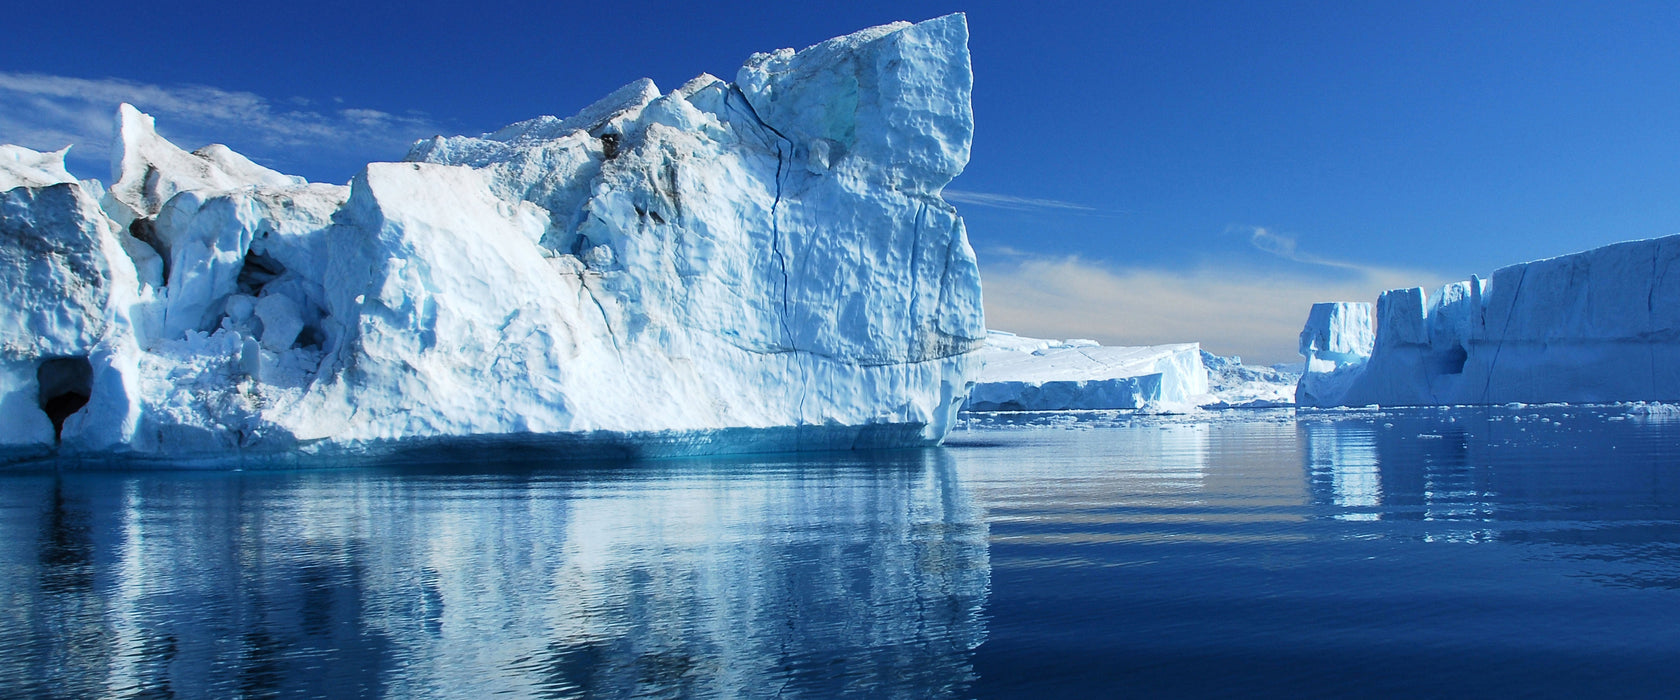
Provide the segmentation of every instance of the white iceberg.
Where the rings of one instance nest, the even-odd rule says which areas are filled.
[[[944,438],[966,396],[984,337],[978,271],[962,222],[940,191],[967,163],[972,131],[966,21],[960,15],[877,27],[808,48],[753,55],[731,84],[704,74],[668,95],[639,80],[568,119],[538,118],[478,137],[435,138],[416,144],[407,163],[372,163],[346,186],[313,184],[266,169],[219,145],[188,153],[157,136],[150,118],[124,105],[110,191],[71,181],[58,154],[0,150],[0,281],[8,295],[0,315],[0,441],[6,459],[35,457],[283,460],[304,453],[359,453],[431,438],[522,436],[586,453],[679,453],[933,443]]]
[[[1447,405],[1572,402],[1674,401],[1680,395],[1680,234],[1661,238],[1620,243],[1570,255],[1505,267],[1486,280],[1478,278],[1446,285],[1430,296],[1420,288],[1390,290],[1378,298],[1375,342],[1368,358],[1344,379],[1345,390],[1340,396],[1306,391],[1310,384],[1326,381],[1326,368],[1310,366],[1302,381],[1302,405]]]
[[[971,411],[1043,411],[1097,409],[1136,409],[1191,410],[1208,394],[1208,377],[1198,343],[1147,346],[1103,346],[1092,340],[1053,340],[1029,338],[994,330],[989,333],[985,347],[977,353],[984,365],[964,409]]]

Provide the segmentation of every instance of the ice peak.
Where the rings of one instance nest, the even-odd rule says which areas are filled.
[[[106,204],[117,223],[126,227],[133,219],[155,217],[166,202],[180,191],[221,192],[255,185],[286,186],[303,183],[302,179],[286,175],[259,165],[223,145],[211,144],[190,153],[157,134],[154,118],[123,102],[118,109],[118,125],[113,157],[113,182],[107,194]]]
[[[760,119],[789,142],[795,151],[815,153],[831,167],[853,153],[881,180],[925,186],[924,192],[938,192],[967,165],[972,138],[971,73],[966,15],[956,13],[917,24],[893,23],[839,37],[796,52],[788,49],[754,55],[737,73],[737,84]]]
[[[65,168],[64,162],[69,146],[54,152],[40,152],[16,145],[0,145],[0,192],[17,187],[41,187],[77,181]]]

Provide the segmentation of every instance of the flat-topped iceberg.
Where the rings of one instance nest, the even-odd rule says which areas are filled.
[[[1302,382],[1301,405],[1447,405],[1568,402],[1674,401],[1680,394],[1680,234],[1656,239],[1625,242],[1570,255],[1501,268],[1490,278],[1452,283],[1427,296],[1422,288],[1391,290],[1381,295],[1376,306],[1376,334],[1367,358],[1353,357],[1341,365],[1310,363]],[[1303,336],[1303,353],[1307,353],[1305,338],[1319,324],[1311,319]],[[1309,388],[1337,384],[1334,393]]]
[[[1135,409],[1154,412],[1182,413],[1199,409],[1292,407],[1298,372],[1273,368],[1244,366],[1240,358],[1219,356],[1200,349],[1199,342],[1148,346],[1104,346],[1093,340],[1077,339],[1062,340],[1030,338],[992,329],[978,355],[983,367],[964,409],[977,412]]]
[[[264,168],[219,145],[186,152],[158,136],[150,117],[123,105],[110,190],[72,180],[57,155],[6,146],[0,154],[0,382],[0,453],[8,460],[38,457],[283,460],[293,455],[514,436],[583,450],[684,452],[922,444],[942,440],[966,397],[984,334],[977,266],[960,217],[940,193],[967,163],[972,131],[967,25],[961,15],[876,27],[808,48],[753,55],[731,83],[704,74],[669,94],[638,80],[568,119],[541,117],[477,137],[434,138],[414,145],[407,162],[370,164],[346,186],[314,184]]]
[[[1023,337],[1000,331],[990,331],[984,348],[977,354],[984,366],[964,408],[971,411],[1035,411],[1095,409],[1140,409],[1189,410],[1208,394],[1208,377],[1198,343],[1147,346],[1103,346],[1092,340],[1051,340]]]

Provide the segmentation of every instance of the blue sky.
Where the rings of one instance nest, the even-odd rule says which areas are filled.
[[[8,13],[8,40],[0,43],[0,141],[47,149],[76,142],[70,167],[81,176],[106,177],[111,112],[125,99],[156,115],[162,132],[189,149],[216,140],[284,171],[342,183],[367,160],[397,158],[411,140],[437,133],[478,133],[539,114],[565,115],[639,76],[670,89],[703,70],[728,79],[751,52],[800,46],[883,22],[968,12],[975,74],[976,139],[970,168],[951,187],[981,259],[990,325],[1035,335],[1094,337],[1111,344],[1200,340],[1211,350],[1269,363],[1294,359],[1295,335],[1311,300],[1371,300],[1384,287],[1435,285],[1509,264],[1614,242],[1680,232],[1680,9],[1680,3],[1180,2],[1123,3],[863,2],[833,3],[411,3],[395,9],[303,1],[255,4],[229,12],[227,3],[38,4],[27,14]]]

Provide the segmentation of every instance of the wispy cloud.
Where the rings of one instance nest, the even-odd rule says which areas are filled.
[[[112,146],[116,104],[127,101],[157,118],[160,132],[188,150],[210,143],[223,143],[254,159],[280,169],[309,176],[336,171],[346,177],[365,161],[399,158],[413,140],[447,131],[421,114],[394,114],[377,110],[318,105],[298,98],[276,101],[260,95],[197,85],[158,85],[115,79],[89,79],[29,73],[0,72],[0,141],[51,151],[72,144],[71,163],[102,177]]]
[[[1187,270],[1121,266],[1077,257],[1046,257],[1005,250],[987,250],[981,257],[986,316],[989,327],[1040,337],[1088,337],[1110,344],[1136,345],[1199,341],[1210,352],[1241,355],[1247,363],[1262,364],[1297,361],[1296,340],[1311,303],[1323,301],[1373,301],[1385,289],[1420,286],[1431,289],[1447,281],[1439,275],[1415,270],[1350,266],[1357,274],[1325,276],[1224,264],[1205,265]]]
[[[1294,236],[1272,231],[1264,227],[1251,226],[1246,228],[1249,234],[1250,244],[1256,249],[1290,261],[1311,265],[1316,265],[1363,272],[1371,268],[1357,264],[1307,254],[1299,250],[1297,240]]]
[[[1012,195],[945,189],[942,196],[949,202],[1020,211],[1051,210],[1090,214],[1103,214],[1120,213],[1067,201],[1051,199],[1021,197]]]

